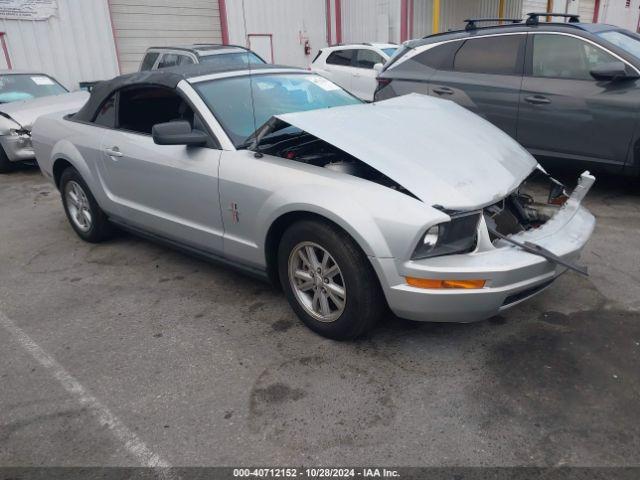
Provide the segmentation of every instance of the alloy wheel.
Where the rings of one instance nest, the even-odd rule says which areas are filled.
[[[65,195],[68,212],[73,223],[77,228],[83,232],[87,232],[91,229],[93,219],[90,204],[86,194],[81,186],[76,181],[70,180],[65,186]]]
[[[291,251],[288,262],[289,281],[299,303],[309,315],[321,322],[332,322],[338,319],[345,309],[347,297],[346,287],[342,273],[338,264],[328,251],[316,243],[310,242],[302,242],[295,246]]]

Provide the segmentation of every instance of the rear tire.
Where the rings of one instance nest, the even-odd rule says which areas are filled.
[[[313,331],[323,336],[337,340],[354,339],[366,333],[377,323],[388,309],[376,275],[368,259],[351,237],[337,227],[321,221],[305,220],[294,224],[285,231],[280,243],[278,253],[278,268],[282,287],[291,306],[301,320]]]
[[[87,242],[96,243],[100,242],[110,237],[113,232],[113,227],[110,223],[105,213],[101,210],[86,183],[82,178],[77,170],[69,166],[62,174],[60,181],[60,189],[64,209],[70,224],[79,237]]]
[[[0,173],[7,173],[11,172],[14,168],[13,162],[10,161],[3,148],[1,146],[0,149]]]

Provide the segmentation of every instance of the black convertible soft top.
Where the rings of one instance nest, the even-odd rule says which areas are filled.
[[[143,71],[119,76],[99,83],[95,85],[87,102],[72,118],[76,120],[89,122],[93,120],[98,109],[113,92],[122,88],[137,85],[153,85],[175,89],[178,83],[183,80],[204,75],[237,71],[242,72],[247,71],[247,68],[229,67],[216,66],[215,64],[197,64],[186,66],[181,66],[149,71]],[[256,64],[251,66],[251,70],[260,71],[285,68],[294,69],[298,68],[266,64]]]

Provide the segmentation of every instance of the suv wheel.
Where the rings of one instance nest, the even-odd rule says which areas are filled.
[[[290,304],[301,320],[312,330],[326,337],[339,340],[356,338],[371,329],[386,311],[384,299],[375,273],[366,256],[349,236],[341,230],[326,223],[317,221],[302,221],[291,226],[284,234],[281,240],[278,253],[278,261],[279,273],[283,288]]]
[[[80,175],[75,169],[70,167],[63,172],[60,182],[60,188],[64,210],[71,225],[80,238],[88,242],[97,243],[107,238],[111,235],[113,226],[109,223],[106,215],[100,208],[94,198],[85,182]]]

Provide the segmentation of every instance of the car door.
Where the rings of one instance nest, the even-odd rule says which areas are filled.
[[[515,138],[516,133],[519,97],[523,71],[526,33],[512,33],[467,39],[456,43],[457,47],[446,62],[444,62],[432,78],[428,93],[433,96],[451,100],[481,116]]]
[[[189,105],[175,90],[152,86],[138,86],[120,91],[117,103],[117,118],[115,128],[106,131],[102,140],[102,168],[109,197],[118,205],[118,219],[132,226],[193,247],[215,253],[222,253],[222,239],[223,231],[218,194],[218,170],[221,152],[212,136],[209,146],[155,145],[150,131],[154,124],[175,120],[185,120],[190,122],[194,128],[207,131],[207,127]]]
[[[625,163],[637,121],[640,104],[640,93],[638,80],[596,81],[589,72],[596,66],[621,60],[596,44],[576,36],[561,33],[541,32],[530,35],[527,47],[527,66],[521,93],[517,140],[535,155],[552,158],[603,163],[616,167]]]
[[[324,68],[318,70],[318,73],[324,76],[348,91],[351,91],[352,83],[353,61],[355,50],[351,49],[342,49],[331,52],[327,57]]]
[[[377,73],[374,69],[374,65],[378,63],[383,64],[385,61],[383,57],[374,50],[361,48],[356,50],[355,60],[351,83],[351,93],[364,100],[372,101],[377,84],[376,79]]]

